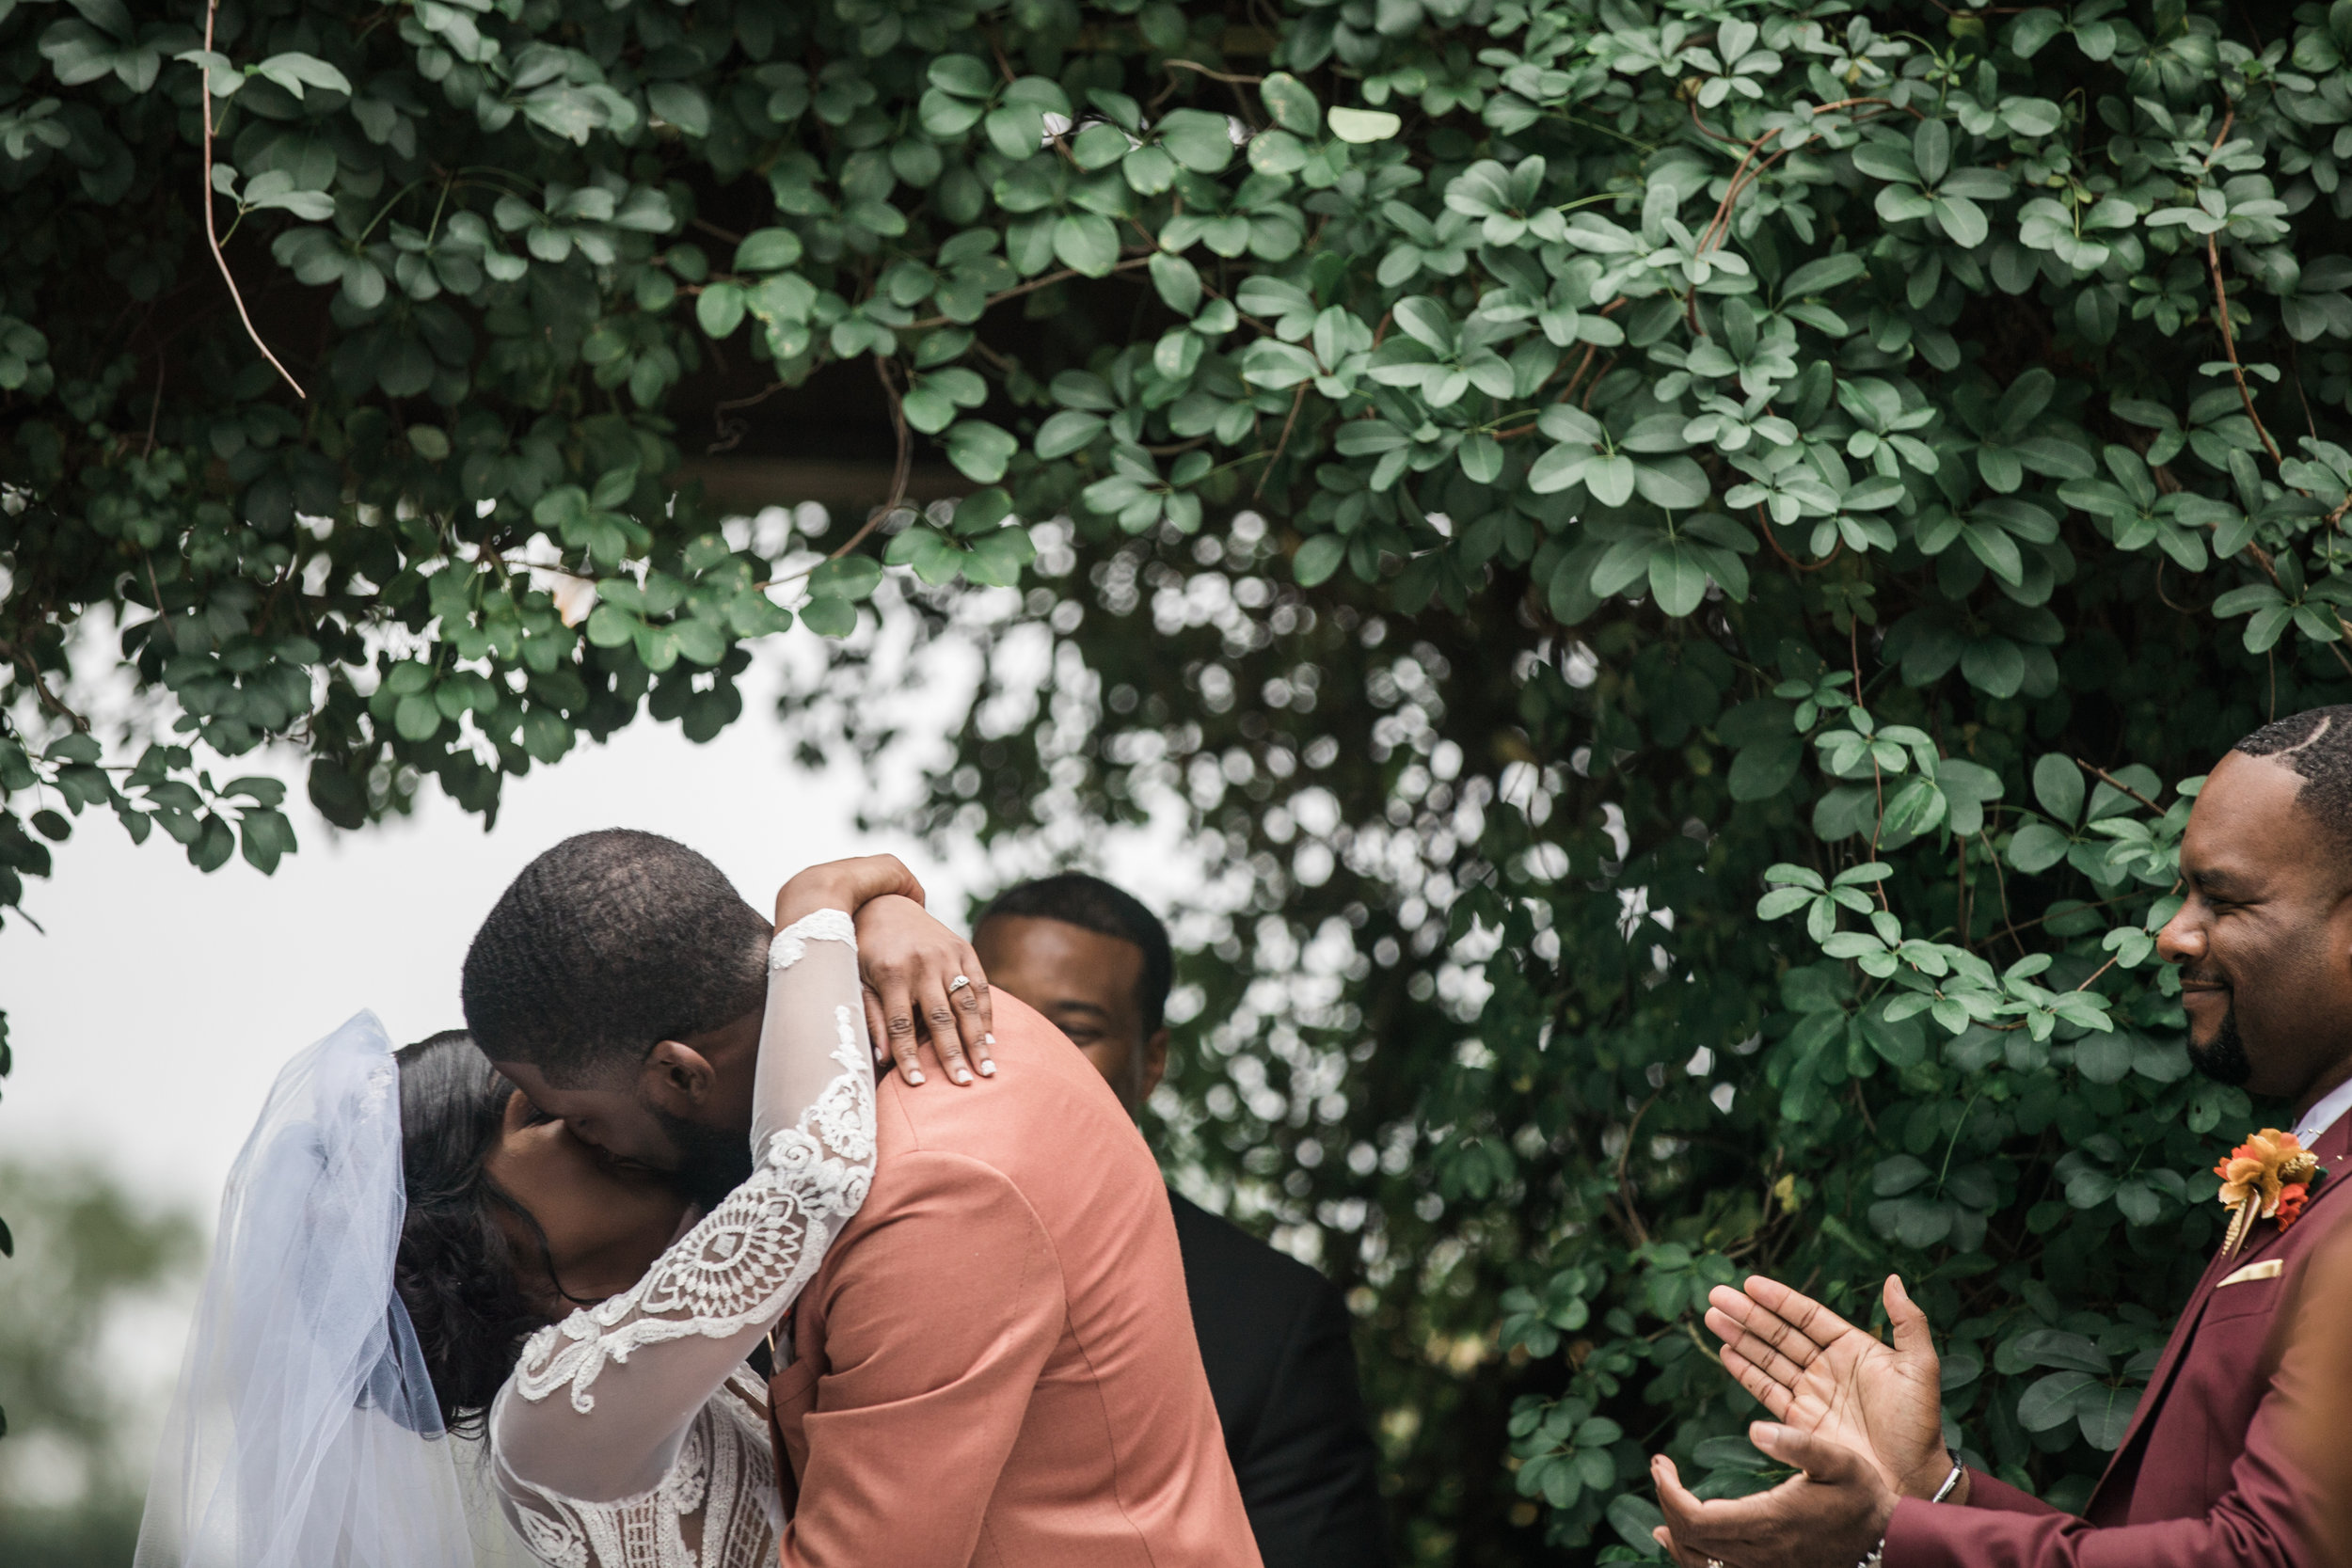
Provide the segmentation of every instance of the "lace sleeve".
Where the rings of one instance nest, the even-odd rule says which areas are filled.
[[[500,1488],[528,1540],[553,1504],[638,1499],[668,1479],[699,1412],[817,1272],[829,1244],[863,1203],[874,1164],[874,1087],[850,919],[828,909],[793,925],[775,938],[755,1094],[755,1174],[668,1250],[634,1288],[535,1334],[491,1409],[490,1432]],[[601,1568],[624,1568],[597,1554]]]

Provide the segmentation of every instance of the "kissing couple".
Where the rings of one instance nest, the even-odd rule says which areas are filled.
[[[1174,1225],[1154,1161],[1111,1089],[1067,1037],[1012,997],[991,993],[972,946],[924,911],[920,884],[887,854],[812,866],[777,893],[771,925],[703,856],[658,835],[614,830],[570,838],[528,865],[488,915],[465,959],[462,995],[468,1026],[396,1051],[364,1012],[283,1069],[230,1179],[215,1250],[149,1497],[136,1568],[453,1568],[526,1550],[553,1568],[753,1568],[757,1565],[1252,1568],[1260,1562],[1194,1339]]]

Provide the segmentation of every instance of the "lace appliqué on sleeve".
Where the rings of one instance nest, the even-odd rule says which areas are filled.
[[[815,911],[776,933],[770,948],[769,969],[771,974],[789,968],[805,955],[807,940],[830,940],[846,943],[854,953],[856,946],[854,924],[850,915],[839,910],[823,909]]]
[[[860,1208],[871,1180],[875,1155],[875,1112],[872,1086],[852,1008],[845,1004],[834,1008],[837,1044],[830,1057],[841,1069],[799,1117],[797,1127],[773,1132],[755,1175],[669,1249],[636,1286],[536,1333],[527,1343],[512,1379],[514,1391],[534,1403],[567,1384],[573,1408],[583,1415],[594,1409],[593,1385],[608,1361],[624,1364],[642,1347],[697,1335],[722,1339],[777,1318],[816,1273],[831,1239]],[[855,942],[848,915],[820,910],[777,936],[771,967],[786,968],[804,955],[806,939]]]

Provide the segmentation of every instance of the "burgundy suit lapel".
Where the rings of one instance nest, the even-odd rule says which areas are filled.
[[[2171,1378],[2220,1279],[2256,1259],[2280,1242],[2285,1233],[2274,1221],[2258,1223],[2253,1235],[2233,1254],[2224,1259],[2217,1248],[2179,1318],[2127,1428],[2092,1497],[2105,1489],[2164,1399]],[[2352,1186],[2352,1116],[2345,1116],[2316,1139],[2312,1148],[2328,1174],[2307,1201],[2306,1212],[2342,1187]]]

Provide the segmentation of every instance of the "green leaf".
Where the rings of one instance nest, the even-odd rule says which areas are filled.
[[[2080,821],[2086,790],[2083,772],[2073,759],[2061,753],[2048,753],[2038,759],[2034,768],[2032,780],[2036,797],[2045,812],[2062,825],[2073,826]]]
[[[854,604],[841,598],[827,596],[811,599],[800,611],[800,620],[812,630],[824,637],[836,639],[849,637],[856,628],[858,617]]]
[[[1196,313],[1201,297],[1201,282],[1198,272],[1192,263],[1181,257],[1159,252],[1150,257],[1149,269],[1153,285],[1165,304],[1180,316],[1190,317]]]
[[[1083,275],[1097,277],[1107,276],[1117,264],[1120,245],[1117,231],[1108,218],[1093,213],[1067,214],[1056,221],[1053,232],[1053,248],[1062,264]]]
[[[1101,415],[1075,410],[1064,410],[1049,418],[1040,429],[1035,441],[1035,449],[1039,457],[1047,460],[1061,458],[1089,445],[1104,427],[1106,421]]]
[[[1156,127],[1159,143],[1182,166],[1205,175],[1221,172],[1231,161],[1234,150],[1228,120],[1224,116],[1189,108],[1173,110],[1165,116]]]
[[[1743,748],[1735,755],[1728,778],[1728,787],[1734,800],[1756,800],[1772,799],[1781,794],[1796,775],[1804,752],[1804,742],[1793,734],[1762,740]]]
[[[122,0],[71,0],[74,9],[87,22],[118,40],[127,43],[134,40],[135,34],[133,17]]]
[[[696,321],[706,334],[714,340],[729,337],[741,322],[746,310],[746,296],[740,286],[728,282],[714,282],[705,286],[696,302]]]
[[[394,729],[401,738],[413,742],[428,741],[437,733],[444,721],[439,708],[429,694],[420,692],[400,698],[394,711]]]
[[[2018,1402],[2017,1421],[2029,1432],[2046,1432],[2074,1420],[2076,1396],[2098,1383],[2090,1373],[2079,1371],[2060,1371],[2044,1377],[2029,1386]]]
[[[1294,577],[1301,587],[1314,587],[1328,579],[1346,557],[1346,540],[1340,535],[1326,533],[1311,536],[1300,545],[1293,559]]]
[[[933,87],[950,94],[968,99],[984,100],[992,97],[997,87],[997,76],[986,62],[974,55],[950,54],[933,57],[927,69],[928,79]]]
[[[2010,841],[2009,860],[2018,870],[2030,874],[2039,873],[2064,860],[2072,844],[2065,834],[2044,823],[2036,822],[2021,827]]]
[[[1705,470],[1690,458],[1677,456],[1659,461],[1643,462],[1636,467],[1634,484],[1639,494],[1653,504],[1672,510],[1688,510],[1706,505],[1712,492]]]
[[[1947,234],[1963,248],[1972,249],[1984,243],[1990,232],[1990,223],[1979,205],[1965,197],[1935,197],[1931,203],[1932,214]],[[1929,123],[1940,125],[1940,120]]]
[[[986,421],[966,420],[946,430],[946,444],[950,461],[960,471],[979,483],[990,484],[1003,479],[1009,462],[1018,449],[1018,441],[1001,428]]]
[[[738,272],[768,272],[791,267],[801,260],[803,252],[803,243],[798,233],[788,229],[772,227],[755,230],[746,236],[736,251],[733,269]]]
[[[1689,615],[1704,601],[1708,572],[1687,547],[1678,543],[1662,546],[1650,554],[1647,570],[1651,593],[1661,613],[1677,617]]]
[[[300,53],[282,53],[264,59],[254,68],[255,73],[284,87],[296,100],[304,98],[306,87],[315,87],[347,95],[353,92],[349,80],[334,66],[310,55]]]
[[[656,118],[675,127],[686,135],[700,137],[709,135],[712,125],[712,111],[708,100],[698,87],[684,82],[656,82],[647,87],[648,107]]]
[[[1867,270],[1867,261],[1861,255],[1848,251],[1819,258],[1804,263],[1791,272],[1782,285],[1780,293],[1784,298],[1795,299],[1824,293],[1862,276]]]
[[[988,113],[983,121],[985,133],[995,150],[1007,159],[1025,160],[1040,152],[1044,141],[1043,112],[1034,103],[1006,103]]]
[[[2025,1366],[2042,1366],[2104,1376],[2111,1370],[2111,1358],[2085,1335],[2057,1328],[2042,1327],[2026,1330],[2006,1350],[2009,1355]]]
[[[1260,86],[1261,101],[1274,122],[1282,129],[1302,136],[1313,137],[1321,132],[1321,108],[1312,91],[1295,77],[1286,72],[1277,71],[1267,75]]]
[[[808,583],[811,595],[827,596],[854,601],[869,597],[882,577],[882,564],[870,556],[851,555],[824,562],[812,573]]]
[[[1402,129],[1403,121],[1398,115],[1386,111],[1335,106],[1327,111],[1327,119],[1332,135],[1344,143],[1365,144],[1394,138]]]

